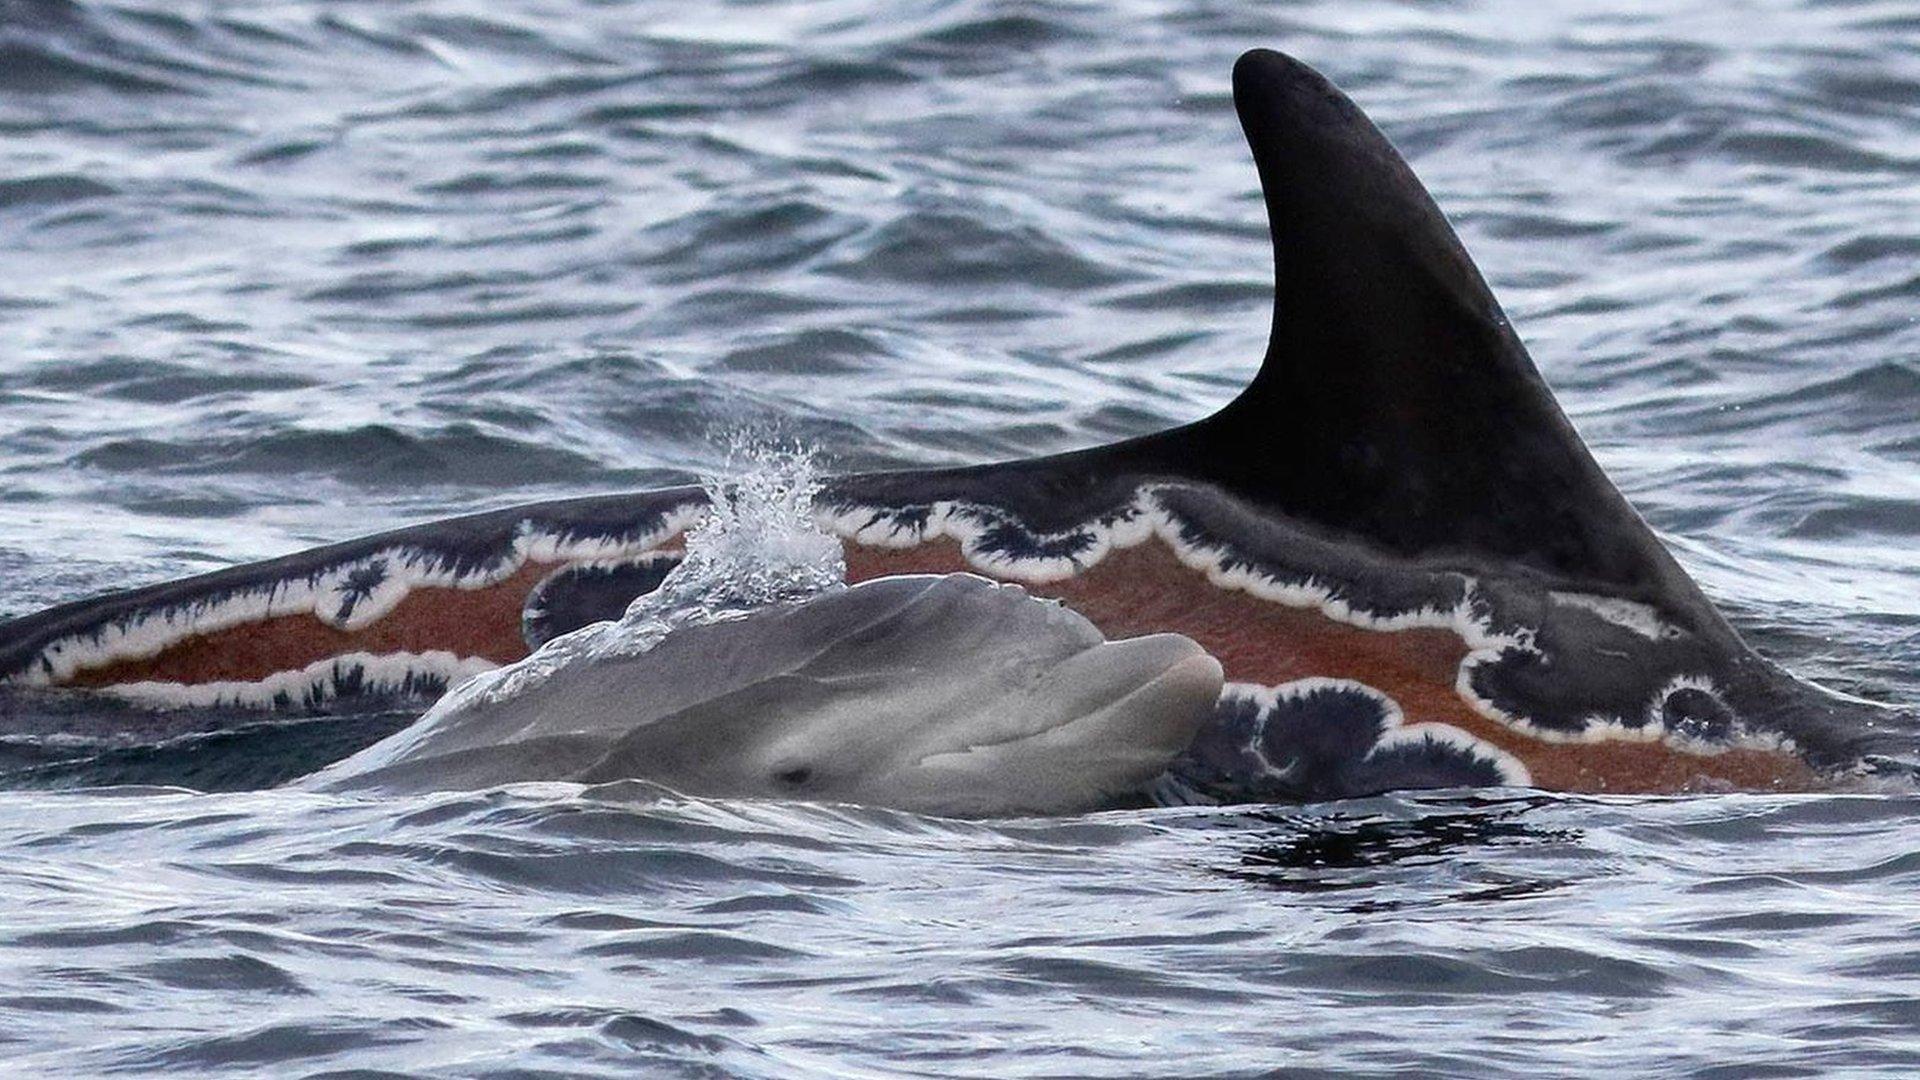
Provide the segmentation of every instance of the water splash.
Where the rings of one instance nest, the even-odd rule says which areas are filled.
[[[706,518],[685,536],[685,558],[654,591],[636,599],[610,633],[622,652],[644,652],[678,626],[718,621],[770,605],[795,602],[845,586],[846,566],[842,544],[815,524],[812,507],[821,484],[811,453],[802,447],[754,440],[741,435],[730,442],[727,471],[732,478],[704,477],[709,506]]]
[[[607,658],[645,653],[678,628],[735,619],[770,605],[795,603],[845,586],[846,568],[842,544],[815,523],[812,504],[822,485],[810,448],[744,433],[728,436],[726,463],[720,472],[702,478],[709,506],[705,517],[685,535],[685,557],[655,590],[634,600],[620,620],[593,624],[556,638],[522,661],[477,676],[448,694],[431,712],[441,714],[474,701],[498,702],[525,693],[568,666]]]

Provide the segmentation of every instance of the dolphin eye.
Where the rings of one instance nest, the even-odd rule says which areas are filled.
[[[794,766],[775,773],[775,779],[782,784],[789,786],[798,787],[807,784],[813,777],[813,770],[806,766]]]

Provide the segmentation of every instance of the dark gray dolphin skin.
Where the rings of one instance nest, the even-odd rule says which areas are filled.
[[[680,627],[644,652],[613,651],[559,667],[524,690],[489,695],[482,680],[444,698],[417,724],[312,777],[307,785],[327,790],[409,791],[488,788],[514,782],[652,780],[689,795],[845,802],[956,816],[1076,813],[1145,801],[1147,791],[1211,716],[1223,685],[1220,664],[1189,639],[1165,633],[1108,643],[1089,621],[1056,603],[1032,599],[1022,588],[969,574],[893,576],[722,621]]]
[[[1275,251],[1275,305],[1270,347],[1249,387],[1219,413],[1180,428],[1074,453],[976,467],[847,476],[830,482],[817,503],[821,524],[843,540],[851,579],[972,571],[1060,599],[1109,636],[1183,633],[1220,660],[1229,681],[1210,720],[1172,770],[1179,791],[1202,800],[1320,799],[1410,787],[1515,784],[1574,791],[1650,792],[1810,788],[1842,779],[1867,759],[1870,707],[1841,700],[1794,679],[1746,647],[1602,473],[1559,408],[1454,232],[1404,161],[1350,100],[1302,62],[1257,49],[1236,64],[1233,93],[1265,196]],[[72,604],[0,624],[0,678],[20,685],[103,688],[163,707],[248,703],[272,710],[332,710],[372,697],[424,708],[451,682],[621,608],[660,582],[705,500],[695,488],[558,501],[448,520]]]

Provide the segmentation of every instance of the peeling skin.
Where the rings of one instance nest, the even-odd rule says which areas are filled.
[[[324,551],[183,582],[182,587],[205,582],[207,588],[122,608],[44,640],[32,653],[16,654],[3,681],[32,686],[99,686],[151,676],[166,681],[206,681],[201,669],[257,670],[259,677],[350,651],[382,652],[448,650],[486,657],[507,647],[495,629],[464,625],[474,618],[492,618],[496,608],[510,604],[517,610],[511,625],[518,627],[518,602],[542,575],[526,569],[607,561],[665,549],[705,512],[701,502],[680,499],[653,509],[657,525],[577,536],[547,531],[523,519],[494,545],[431,547],[397,541],[326,560]],[[474,606],[446,596],[450,614],[440,615],[416,602],[403,613],[400,606],[422,593],[490,593],[497,599]],[[196,643],[215,640],[237,651],[241,659],[229,663],[208,658]],[[414,638],[438,632],[449,636],[416,649],[395,638],[409,634],[391,627],[415,624]],[[119,667],[148,660],[157,661],[146,674]],[[213,583],[236,573],[242,580],[230,586]],[[56,608],[37,618],[57,618],[66,612]]]
[[[142,681],[112,685],[111,694],[129,702],[167,709],[241,707],[321,708],[340,696],[400,698],[434,696],[498,665],[480,657],[460,657],[445,651],[380,655],[357,652],[315,661],[298,670],[282,671],[257,680],[214,680],[198,682]]]
[[[1784,745],[1732,745],[1668,733],[1657,714],[1659,696],[1679,688],[1714,694],[1710,679],[1675,676],[1641,712],[1629,717],[1592,716],[1576,731],[1539,728],[1477,694],[1471,675],[1478,664],[1534,645],[1525,627],[1498,628],[1466,598],[1442,607],[1444,589],[1429,606],[1381,614],[1346,600],[1336,579],[1304,573],[1293,583],[1257,571],[1231,549],[1193,542],[1190,529],[1143,492],[1124,510],[1064,534],[1033,538],[993,509],[947,504],[923,510],[860,507],[821,517],[844,539],[850,582],[903,573],[973,572],[1021,582],[1037,595],[1061,600],[1113,638],[1172,631],[1191,637],[1221,661],[1228,681],[1273,689],[1313,679],[1345,679],[1384,695],[1406,718],[1393,740],[1405,741],[1412,731],[1511,760],[1534,785],[1567,791],[1664,793],[1705,790],[1798,790],[1816,786],[1812,772]],[[61,685],[112,688],[158,704],[247,703],[270,707],[324,700],[332,693],[403,687],[431,696],[459,677],[527,655],[521,619],[538,585],[571,568],[620,561],[587,557],[573,560],[527,560],[505,577],[402,586],[398,575],[363,575],[362,606],[377,596],[380,614],[339,626],[312,610],[240,621],[215,610],[211,632],[191,634],[146,655],[101,656],[106,662],[76,667]],[[679,549],[680,533],[649,536],[652,547],[623,554],[632,561]],[[378,662],[334,666],[331,660],[357,654]],[[356,580],[335,570],[329,580]]]
[[[503,580],[482,588],[420,587],[405,594],[379,619],[350,630],[330,625],[311,612],[271,617],[189,637],[150,656],[118,660],[77,671],[64,685],[100,688],[139,683],[254,683],[348,653],[420,655],[434,652],[504,664],[528,653],[520,632],[521,611],[529,592],[561,564],[531,561]],[[273,700],[263,687],[262,702]]]

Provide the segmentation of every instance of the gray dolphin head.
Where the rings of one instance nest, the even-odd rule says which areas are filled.
[[[1147,787],[1186,746],[1209,714],[1222,686],[1221,666],[1190,639],[1167,633],[1108,643],[1089,621],[1065,608],[971,574],[891,577],[727,620],[677,629],[645,653],[601,656],[562,668],[523,693],[495,698],[455,694],[412,727],[317,776],[312,783],[332,789],[428,790],[473,788],[520,781],[648,779],[694,795],[837,801],[964,816],[1078,812],[1112,805]]]

